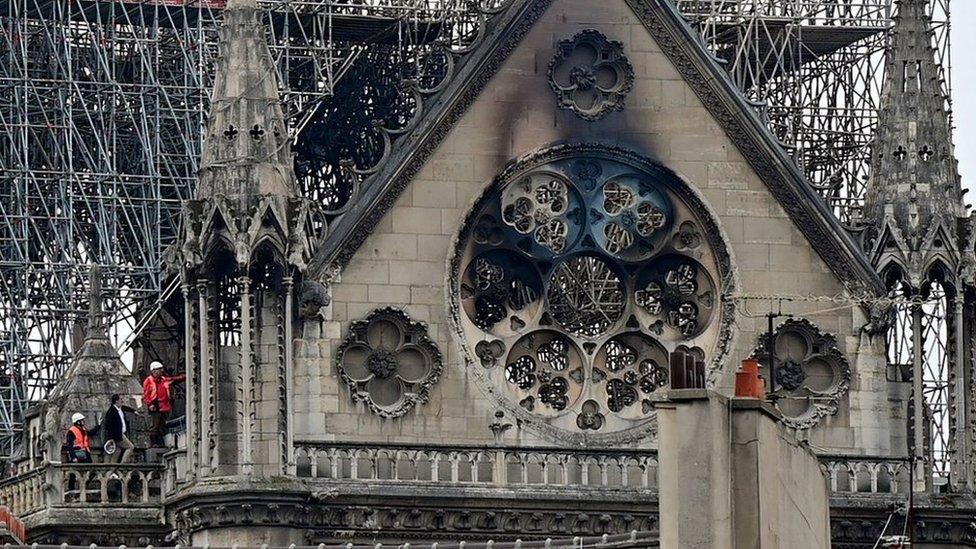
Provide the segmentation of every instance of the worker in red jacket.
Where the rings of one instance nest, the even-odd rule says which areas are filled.
[[[170,385],[175,382],[180,382],[185,379],[185,375],[165,376],[163,365],[157,361],[153,361],[150,366],[150,375],[143,381],[143,400],[151,416],[152,422],[150,441],[154,447],[160,447],[164,445],[163,440],[166,428],[166,422],[169,414],[172,409],[172,402],[170,396]]]

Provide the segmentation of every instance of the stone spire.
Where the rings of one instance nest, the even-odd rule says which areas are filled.
[[[221,195],[231,198],[261,195],[296,196],[296,188],[290,146],[278,88],[275,67],[265,37],[265,29],[255,0],[229,0],[226,5],[220,43],[220,50],[212,95],[211,111],[202,158],[197,194],[199,200]]]
[[[119,356],[117,351],[111,343],[108,336],[107,324],[105,320],[103,282],[103,277],[101,269],[97,264],[91,267],[89,277],[90,281],[89,312],[85,339],[78,353],[78,358],[118,360]],[[78,369],[76,365],[85,361],[77,360],[72,367],[72,370]]]
[[[77,411],[86,415],[89,427],[96,425],[109,404],[111,395],[121,394],[126,405],[136,405],[141,394],[141,384],[122,362],[118,352],[109,339],[103,302],[102,271],[96,264],[90,270],[90,303],[86,337],[67,370],[47,397],[46,407],[58,418],[60,431],[71,425],[70,416]],[[59,436],[59,431],[53,434],[56,440]]]
[[[90,271],[90,286],[89,315],[86,335],[86,339],[108,339],[107,328],[104,321],[102,280],[102,274],[100,266],[94,265]]]
[[[939,69],[936,60],[930,18],[927,13],[927,0],[899,0],[891,44],[887,57],[883,104],[873,150],[872,173],[865,195],[864,219],[872,236],[867,242],[868,252],[878,251],[878,246],[897,248],[903,254],[922,252],[931,242],[936,231],[948,228],[955,234],[958,220],[966,215]],[[887,239],[895,242],[879,242]]]

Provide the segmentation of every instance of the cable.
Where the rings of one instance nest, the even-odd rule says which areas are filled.
[[[890,513],[886,523],[880,535],[873,548],[873,549],[877,549],[884,538],[885,533],[893,518],[894,512]]]

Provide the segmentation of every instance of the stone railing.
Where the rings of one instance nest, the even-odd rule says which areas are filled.
[[[97,464],[49,464],[30,472],[3,480],[0,484],[0,505],[6,505],[15,516],[22,517],[52,506],[81,506],[85,507],[100,506],[157,506],[161,504],[163,483],[163,466],[159,464]]]
[[[169,495],[174,494],[189,481],[189,473],[185,449],[181,448],[176,450],[172,450],[163,455],[162,460],[164,471],[164,494]]]
[[[910,473],[910,461],[906,458],[856,456],[820,455],[821,468],[827,480],[828,488],[832,495],[867,494],[883,495],[906,494],[911,490]]]
[[[157,506],[162,502],[163,468],[161,464],[73,464],[57,466],[60,470],[60,501],[54,503],[67,504],[119,504],[128,506],[141,505]]]
[[[436,485],[463,485],[475,487],[550,488],[570,487],[574,490],[627,490],[636,492],[657,493],[657,453],[652,450],[606,450],[463,446],[379,445],[313,442],[296,442],[296,463],[298,477],[351,481]]]
[[[6,506],[15,516],[21,516],[32,513],[41,509],[45,506],[45,496],[44,492],[45,474],[44,469],[36,469],[3,480],[0,484],[0,505]]]

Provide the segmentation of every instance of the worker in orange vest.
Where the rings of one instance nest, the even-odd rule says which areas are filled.
[[[84,424],[85,418],[84,414],[78,413],[72,414],[72,426],[67,430],[66,441],[70,461],[76,463],[92,463],[92,458],[90,450],[90,437],[98,432],[99,428],[97,427],[91,431],[87,430]]]
[[[150,375],[143,381],[143,400],[152,418],[150,440],[151,444],[155,447],[163,447],[163,437],[165,433],[167,418],[172,409],[172,403],[170,395],[170,385],[175,382],[179,382],[185,379],[185,375],[165,376],[163,365],[157,361],[153,361],[150,366]]]

